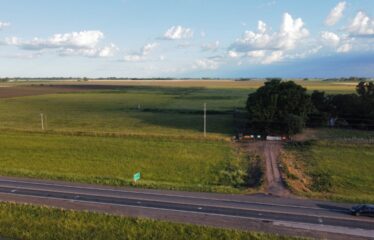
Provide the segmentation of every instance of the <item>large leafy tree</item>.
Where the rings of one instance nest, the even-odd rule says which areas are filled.
[[[291,81],[282,81],[278,79],[269,79],[262,88],[261,87],[255,92],[248,96],[246,108],[247,108],[249,115],[249,123],[253,130],[262,132],[266,134],[275,133],[295,134],[301,131],[305,125],[309,113],[312,111],[313,107],[310,96],[307,93],[306,89]]]

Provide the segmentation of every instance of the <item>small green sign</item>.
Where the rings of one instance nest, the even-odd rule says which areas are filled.
[[[139,179],[140,181],[141,175],[141,174],[142,173],[138,172],[134,174],[133,179],[136,183]]]

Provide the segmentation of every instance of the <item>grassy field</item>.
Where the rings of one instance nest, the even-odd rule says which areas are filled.
[[[208,110],[208,131],[212,136],[223,137],[230,136],[233,131],[231,111],[236,107],[243,107],[248,92],[241,90],[210,90],[194,88],[190,89],[178,88],[133,88],[128,89],[99,91],[80,93],[70,93],[0,99],[0,127],[12,129],[40,129],[40,113],[44,113],[47,117],[48,129],[105,132],[119,132],[131,134],[194,136],[202,136],[203,124],[203,104],[207,102]]]
[[[269,234],[220,229],[201,226],[174,223],[144,219],[129,218],[86,212],[79,212],[48,208],[25,205],[19,205],[8,203],[0,203],[0,236],[9,239],[39,240],[80,239],[103,240],[126,239],[131,240],[170,239],[184,239],[192,240],[196,239],[239,240],[260,240],[264,239],[269,240],[297,239],[299,238],[285,237]]]
[[[157,187],[173,189],[216,191],[235,191],[234,186],[225,180],[220,172],[235,163],[238,170],[247,171],[248,164],[244,162],[243,156],[232,148],[229,143],[222,141],[191,140],[187,139],[131,136],[123,137],[91,136],[71,136],[56,134],[50,134],[15,132],[1,132],[0,137],[0,175],[22,176],[77,181],[124,186],[131,185],[133,174],[140,171],[143,177],[136,185],[146,187]]]
[[[5,98],[0,98],[0,152],[0,174],[65,180],[117,185],[130,185],[132,175],[138,171],[142,171],[143,177],[138,186],[149,187],[212,191],[237,191],[238,181],[226,180],[239,175],[244,179],[246,173],[250,172],[250,165],[227,140],[233,136],[234,131],[232,111],[236,108],[244,108],[247,95],[263,84],[263,81],[114,81],[110,82],[96,81],[87,82],[63,82],[65,88],[63,93],[46,94],[40,87],[46,86],[50,83],[37,84],[40,95]],[[299,81],[310,90],[318,89],[333,92],[353,92],[355,84],[339,83],[329,83],[318,81]],[[207,127],[208,137],[203,137],[203,103],[208,105]],[[34,133],[41,130],[40,113],[43,113],[45,126],[48,130],[48,134]],[[24,85],[21,91],[27,91]],[[69,92],[69,83],[71,88],[73,92]],[[10,88],[10,84],[3,88]]]
[[[121,79],[113,81],[109,80],[102,81],[98,80],[90,80],[87,82],[83,82],[75,80],[71,81],[51,81],[52,84],[108,84],[121,86],[150,87],[184,88],[194,88],[217,89],[233,89],[251,91],[255,90],[264,84],[264,80],[237,81],[233,80],[227,80],[223,79],[219,80],[119,80]],[[350,93],[355,91],[356,82],[329,82],[317,80],[312,80],[306,81],[295,79],[291,79],[311,91],[316,90],[325,91],[329,93]],[[30,82],[24,81],[13,83],[0,83],[0,86],[9,86],[29,84],[46,84],[46,81],[34,81]]]
[[[310,144],[288,147],[283,155],[283,164],[286,170],[284,171],[290,186],[295,192],[299,194],[317,198],[326,198],[340,201],[364,203],[374,203],[374,148],[372,143],[366,143],[361,139],[354,138],[346,141],[334,140],[319,140]],[[348,132],[345,136],[349,135],[353,137],[353,132]],[[341,129],[337,134],[341,136],[343,131]]]

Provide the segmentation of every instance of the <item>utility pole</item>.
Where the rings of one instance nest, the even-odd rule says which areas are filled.
[[[206,133],[207,119],[206,114],[207,110],[207,106],[206,105],[208,104],[204,103],[204,136],[205,138],[207,134]]]
[[[41,127],[44,132],[44,117],[43,113],[40,113],[41,121]]]

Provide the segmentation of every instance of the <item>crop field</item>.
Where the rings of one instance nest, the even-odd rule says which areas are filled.
[[[371,138],[360,137],[348,139],[347,135],[353,136],[354,132],[347,132],[345,136],[342,130],[334,131],[337,136],[344,135],[343,140],[338,138],[326,140],[319,140],[303,146],[295,146],[289,147],[283,157],[283,164],[287,166],[287,172],[289,184],[294,191],[299,194],[317,198],[325,198],[347,202],[356,202],[361,203],[370,202],[374,202],[374,148],[372,143],[366,140]]]
[[[46,116],[47,128],[51,130],[93,131],[100,132],[119,132],[129,134],[147,134],[191,136],[201,135],[203,128],[203,104],[207,102],[208,114],[208,120],[207,130],[214,136],[229,136],[232,132],[232,114],[227,112],[245,105],[247,91],[239,90],[210,90],[195,88],[190,89],[180,88],[135,88],[131,87],[124,89],[105,90],[90,92],[55,94],[0,99],[0,128],[37,130],[41,128],[40,112]]]
[[[103,240],[126,239],[130,240],[153,239],[186,239],[190,240],[197,239],[239,240],[284,240],[300,239],[302,238],[285,237],[276,235],[261,233],[256,233],[233,230],[220,229],[216,228],[151,220],[147,219],[132,218],[86,212],[81,212],[25,205],[18,205],[10,203],[0,203],[0,235],[6,239],[45,240],[80,239]]]
[[[33,177],[116,185],[131,185],[132,175],[140,170],[142,178],[137,185],[142,187],[229,192],[237,191],[236,183],[228,181],[229,170],[235,172],[250,172],[250,165],[229,141],[234,132],[232,111],[237,108],[244,109],[247,95],[263,84],[263,81],[191,81],[109,81],[34,83],[8,83],[1,88],[0,95],[0,163],[2,175]],[[317,89],[338,92],[354,91],[354,84],[340,84],[317,81],[299,81],[310,90]],[[207,138],[203,136],[203,103],[207,103]],[[41,113],[45,130],[42,132]]]
[[[220,171],[224,170],[233,162],[238,162],[238,166],[244,169],[246,165],[242,160],[240,155],[236,154],[227,142],[217,141],[191,140],[159,138],[133,137],[72,136],[53,134],[2,132],[0,136],[0,174],[4,175],[33,177],[116,185],[131,185],[133,173],[141,172],[142,178],[137,185],[145,187],[160,187],[172,189],[188,189],[212,191],[235,191],[233,187],[225,183],[220,177]]]

